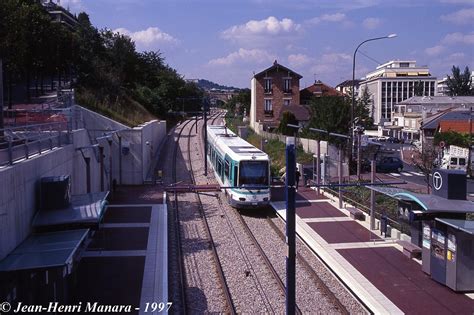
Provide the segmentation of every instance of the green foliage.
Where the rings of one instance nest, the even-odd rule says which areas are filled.
[[[469,148],[469,135],[467,134],[463,134],[453,131],[450,130],[446,132],[437,132],[434,137],[434,144],[438,146],[440,142],[443,141],[445,142],[446,146],[453,145],[467,148],[468,146]]]
[[[109,110],[101,110],[105,113],[117,110],[125,115],[133,115],[132,111],[136,110],[140,112],[144,107],[153,114],[164,118],[170,110],[196,111],[201,109],[203,93],[195,84],[186,82],[177,72],[166,64],[160,52],[137,52],[134,43],[128,36],[106,29],[98,31],[91,23],[88,15],[82,11],[77,18],[79,23],[76,30],[72,31],[59,23],[52,23],[49,14],[36,0],[1,0],[0,5],[0,51],[5,67],[7,87],[22,81],[29,87],[31,79],[43,82],[43,78],[56,79],[61,83],[61,78],[74,79],[76,90],[81,90],[81,97],[77,98],[84,102],[83,105],[93,107],[100,103],[102,109],[109,106]],[[116,106],[126,106],[123,110]]]
[[[311,116],[308,127],[325,130],[329,132],[344,134],[348,134],[350,125],[350,113],[351,103],[349,98],[325,96],[313,99],[310,104]],[[341,139],[330,137],[327,134],[309,132],[307,128],[302,135],[322,140],[326,140],[332,143],[340,143]]]
[[[296,128],[287,126],[288,124],[297,125],[299,124],[298,121],[293,113],[286,111],[284,111],[281,118],[279,126],[277,129],[277,132],[284,135],[289,136],[294,136],[298,131]]]
[[[376,111],[371,101],[371,97],[367,85],[365,86],[360,97],[357,101],[354,111],[354,117],[359,119],[355,125],[359,125],[367,129],[373,128],[374,123],[373,119],[370,115],[371,108],[372,106],[372,112]]]
[[[459,67],[453,65],[452,70],[452,76],[447,76],[448,95],[453,96],[467,96],[474,95],[474,89],[472,85],[471,73],[468,66],[466,66],[462,74]]]
[[[251,93],[250,89],[242,89],[238,94],[233,96],[225,105],[225,108],[230,112],[235,113],[238,115],[243,115],[245,109],[247,115],[249,115],[250,110],[251,98]]]

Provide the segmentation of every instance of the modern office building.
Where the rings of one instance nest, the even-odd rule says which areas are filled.
[[[417,66],[415,61],[405,61],[393,60],[377,67],[376,70],[367,74],[360,83],[359,89],[362,90],[367,87],[373,104],[371,112],[375,124],[382,126],[386,123],[391,121],[392,113],[395,109],[395,105],[407,99],[416,95],[421,96],[436,96],[437,84],[436,77],[432,76],[427,66]]]

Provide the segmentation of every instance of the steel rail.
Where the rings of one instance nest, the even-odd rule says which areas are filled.
[[[217,251],[206,216],[204,210],[203,206],[202,201],[198,193],[196,193],[196,199],[197,197],[199,211],[204,224],[205,229],[209,242],[213,257],[215,261],[216,270],[226,302],[227,306],[226,312],[234,315],[238,313],[237,312],[231,296],[230,290],[227,283]],[[189,131],[188,142],[188,163],[190,172],[191,180],[194,184],[196,183],[193,171],[191,155],[191,135],[193,128],[194,124],[198,124],[195,120]],[[206,158],[206,153],[204,153],[204,158]]]
[[[349,311],[347,309],[336,296],[329,288],[323,280],[321,279],[308,262],[302,255],[297,252],[296,255],[298,260],[303,266],[310,275],[310,276],[314,281],[319,289],[322,291],[323,295],[326,295],[342,313],[343,314],[349,314]],[[280,238],[285,243],[285,237],[284,233],[280,230],[270,217],[267,214],[266,220],[267,222]]]

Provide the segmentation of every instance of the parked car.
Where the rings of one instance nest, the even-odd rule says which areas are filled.
[[[394,143],[400,143],[400,139],[393,137],[389,137],[387,140],[387,142]]]
[[[401,172],[403,169],[403,162],[397,157],[383,157],[383,158],[376,162],[376,171],[379,172]]]

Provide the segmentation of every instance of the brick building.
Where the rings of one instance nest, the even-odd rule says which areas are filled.
[[[258,131],[261,127],[264,130],[272,129],[278,127],[281,116],[284,111],[289,111],[294,113],[298,120],[309,119],[309,112],[304,106],[300,105],[300,93],[299,89],[302,76],[291,70],[279,64],[275,61],[272,66],[254,75],[251,81],[251,95],[250,124],[253,129]]]
[[[332,96],[343,96],[343,93],[340,92],[334,88],[326,84],[319,80],[316,80],[313,84],[305,88],[300,91],[300,100],[301,104],[308,105],[309,105],[311,100],[313,97]]]

